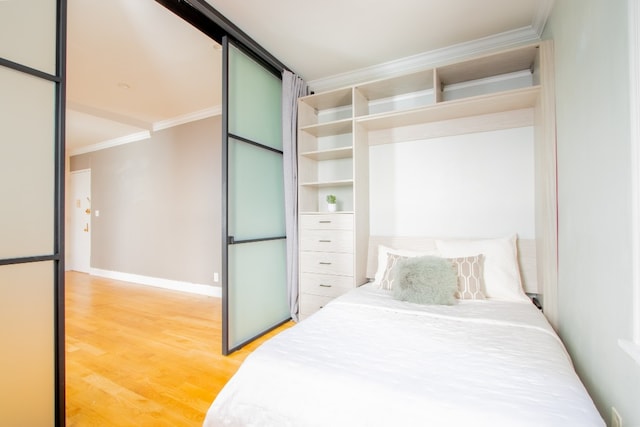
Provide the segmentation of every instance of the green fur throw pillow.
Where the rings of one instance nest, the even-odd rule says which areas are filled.
[[[455,301],[455,293],[457,289],[457,273],[455,268],[449,260],[442,258],[430,256],[412,257],[399,261],[395,271],[393,297],[399,300],[422,304],[432,304],[453,305]]]

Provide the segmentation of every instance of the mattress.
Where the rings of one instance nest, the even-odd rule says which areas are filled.
[[[462,301],[452,306],[420,305],[393,300],[388,292],[363,286],[333,301],[317,313],[268,341],[251,354],[213,402],[203,424],[208,427],[219,426],[444,426],[605,426],[576,373],[562,343],[541,313],[531,304],[519,302],[481,301]]]

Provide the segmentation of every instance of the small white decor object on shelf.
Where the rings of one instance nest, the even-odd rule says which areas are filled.
[[[334,195],[328,195],[326,196],[327,206],[327,210],[330,212],[336,212],[337,208],[336,201],[336,196]]]

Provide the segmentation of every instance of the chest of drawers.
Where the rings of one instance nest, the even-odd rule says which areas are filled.
[[[300,320],[307,317],[321,308],[332,299],[343,294],[355,286],[354,277],[354,247],[353,214],[345,213],[337,214],[305,214],[300,216],[300,226],[299,235],[300,255],[299,264],[300,268],[299,309]]]

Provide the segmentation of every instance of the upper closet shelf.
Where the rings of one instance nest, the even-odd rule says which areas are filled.
[[[352,122],[351,118],[349,118],[320,124],[316,124],[300,127],[300,131],[306,132],[316,137],[321,137],[337,135],[344,134],[352,132]]]
[[[345,180],[332,180],[324,181],[304,182],[300,182],[300,186],[321,188],[324,187],[331,187],[352,186],[355,180],[351,179],[347,179]]]
[[[438,103],[410,110],[388,113],[383,113],[356,118],[356,122],[367,130],[379,130],[461,118],[466,117],[524,109],[534,107],[541,88],[537,85],[529,87],[455,100]]]
[[[306,152],[301,152],[300,155],[310,159],[318,161],[331,160],[350,158],[353,156],[353,150],[352,146],[347,146],[349,147],[344,147],[332,149],[314,151]]]

